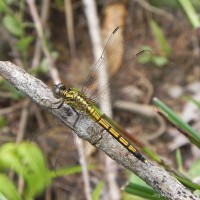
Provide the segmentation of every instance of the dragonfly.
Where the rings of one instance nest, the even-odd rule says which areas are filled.
[[[140,161],[144,163],[148,163],[148,161],[137,149],[130,141],[123,136],[119,129],[114,126],[106,115],[101,112],[96,105],[101,101],[106,101],[104,94],[113,83],[118,90],[125,81],[128,85],[132,85],[136,80],[134,79],[135,65],[137,60],[142,57],[147,55],[148,57],[150,52],[147,50],[143,50],[138,53],[127,60],[124,63],[120,69],[120,73],[115,73],[110,76],[107,82],[102,85],[101,88],[96,89],[96,79],[97,75],[102,69],[105,65],[109,68],[113,62],[117,61],[119,56],[122,52],[122,48],[116,48],[116,51],[109,57],[108,53],[113,51],[113,47],[118,47],[121,42],[122,42],[121,37],[123,31],[123,27],[117,27],[110,36],[100,57],[96,63],[92,68],[84,82],[80,90],[76,88],[71,88],[67,89],[63,83],[55,84],[52,90],[55,97],[60,101],[55,103],[59,103],[56,109],[58,109],[62,106],[66,104],[72,107],[78,116],[87,116],[97,123],[122,145],[133,155]],[[71,138],[70,136],[66,137],[66,134],[62,134],[61,138],[62,137],[69,141]],[[51,135],[55,135],[57,137],[56,131],[53,130]],[[67,149],[61,154],[69,153]],[[71,145],[63,144],[64,148]],[[129,96],[135,91],[129,91]],[[62,161],[62,156],[59,156],[61,161]],[[36,140],[41,140],[36,137],[35,141]],[[70,157],[67,161],[72,160]],[[118,84],[114,81],[118,80]],[[63,143],[66,141],[61,139]],[[76,125],[75,121],[74,128]],[[138,77],[135,78],[138,79]]]
[[[97,123],[104,129],[108,132],[121,144],[139,160],[144,163],[148,162],[146,158],[124,137],[119,132],[110,122],[108,122],[103,113],[99,112],[99,109],[96,109],[95,102],[96,98],[101,98],[101,92],[105,92],[105,91],[109,86],[114,79],[112,76],[108,81],[97,93],[93,93],[89,98],[87,95],[91,87],[92,86],[88,87],[89,83],[91,83],[91,78],[95,76],[101,68],[108,63],[106,60],[106,52],[108,52],[113,45],[117,43],[119,39],[119,35],[122,30],[122,27],[117,27],[112,33],[109,39],[101,56],[93,68],[85,82],[81,90],[79,90],[76,88],[71,88],[67,89],[63,83],[55,84],[53,88],[53,93],[56,98],[61,100],[60,107],[64,104],[70,105],[74,109],[80,111],[84,114],[88,116]],[[140,55],[145,53],[147,51],[141,51],[128,62],[128,64],[123,68],[126,69],[129,67],[133,67],[132,65],[135,59]],[[115,59],[116,55],[110,59]]]

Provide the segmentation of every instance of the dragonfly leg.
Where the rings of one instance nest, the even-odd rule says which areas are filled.
[[[75,130],[76,123],[77,123],[81,116],[74,108],[72,108],[75,113],[77,114],[77,118],[73,126],[73,130]]]
[[[61,100],[59,101],[58,101],[52,104],[53,105],[55,105],[55,107],[52,106],[51,108],[53,109],[57,109],[61,108],[61,106],[65,103],[63,102],[65,101]],[[57,104],[58,104],[58,105],[57,106]]]

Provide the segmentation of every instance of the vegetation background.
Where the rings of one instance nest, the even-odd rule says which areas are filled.
[[[138,146],[145,155],[176,174],[183,178],[182,182],[190,189],[198,191],[199,187],[193,183],[199,184],[200,180],[199,140],[200,124],[200,65],[199,61],[200,51],[200,21],[199,17],[200,5],[199,0],[173,0],[167,1],[159,0],[99,1],[84,1],[56,0],[52,1],[46,0],[40,1],[26,0],[0,0],[0,55],[1,61],[11,61],[52,87],[55,82],[61,81],[68,87],[81,87],[94,62],[101,54],[101,50],[96,46],[100,32],[102,40],[100,47],[104,46],[109,36],[116,27],[123,26],[124,32],[120,35],[119,42],[113,47],[113,52],[121,53],[115,61],[109,65],[108,76],[114,76],[123,70],[124,61],[144,49],[149,49],[154,53],[150,56],[145,54],[136,58],[137,64],[134,68],[134,74],[136,78],[134,84],[122,91],[117,87],[118,94],[115,94],[115,98],[124,97],[123,102],[112,101],[113,119],[123,125],[132,134],[128,136],[130,140],[138,141]],[[132,175],[120,166],[106,159],[101,153],[87,146],[86,155],[92,166],[89,170],[90,180],[90,186],[85,185],[85,180],[81,178],[82,169],[79,165],[78,154],[72,141],[72,134],[58,123],[49,115],[12,86],[0,77],[0,168],[0,199],[113,199],[163,199],[134,175]],[[192,126],[195,131],[185,129],[185,124],[177,123],[177,116],[166,119],[163,115],[156,114],[155,105],[163,112],[167,112],[157,100],[152,101],[153,96],[158,98],[176,112],[181,119]],[[55,174],[54,168],[60,155],[68,155],[68,159],[61,161]],[[31,143],[22,143],[31,139],[43,145],[43,152]],[[112,92],[119,83],[116,79],[110,89]],[[125,97],[133,90],[137,97]],[[121,191],[120,187],[125,185],[127,180],[130,184]],[[149,147],[154,154],[144,150]],[[65,142],[66,133],[70,136]],[[108,52],[108,59],[112,53]],[[114,178],[109,179],[111,173]],[[96,14],[92,15],[96,8]],[[77,164],[74,168],[71,164]]]

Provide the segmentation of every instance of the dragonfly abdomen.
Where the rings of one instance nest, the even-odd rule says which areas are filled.
[[[136,149],[123,137],[104,119],[97,113],[95,109],[88,105],[87,110],[88,112],[96,122],[109,132],[116,140],[120,143],[129,151],[137,158],[143,162],[147,162],[147,160],[139,153],[137,149]]]

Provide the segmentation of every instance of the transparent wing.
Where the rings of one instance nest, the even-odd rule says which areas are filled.
[[[107,68],[111,67],[110,61],[114,61],[113,60],[117,61],[120,54],[121,55],[123,51],[123,48],[116,48],[122,45],[119,44],[123,43],[122,35],[123,33],[123,27],[117,27],[112,33],[109,38],[104,49],[102,54],[96,63],[92,68],[86,79],[83,84],[81,92],[82,92],[87,95],[87,94],[91,94],[91,93],[96,86],[96,80],[98,75],[102,69],[103,68],[106,66],[107,66]],[[116,53],[112,54],[113,50],[114,47],[115,48],[115,52]],[[107,56],[109,56],[109,62],[107,62]]]
[[[79,159],[79,152],[78,154],[76,143],[71,130],[59,121],[55,120],[49,124],[49,125],[42,129],[32,138],[29,141],[37,144],[41,149],[44,153],[48,163],[51,170],[55,170],[55,176],[61,176],[60,172],[61,173],[68,173],[67,175],[55,179],[52,187],[55,193],[60,192],[60,190],[63,190],[67,196],[67,199],[79,199],[81,200],[85,199],[84,183],[82,176],[82,169],[78,166],[80,166]],[[101,154],[93,149],[91,151],[91,145],[87,143],[85,146],[85,155],[88,159],[88,153],[90,158],[89,157],[90,162],[86,162],[88,163],[90,178],[89,180],[91,184],[90,186],[93,191],[97,184],[104,179],[104,165],[103,167],[104,160]],[[119,185],[122,184],[121,175],[121,168],[119,165],[120,181]],[[125,182],[125,175],[123,175]]]
[[[128,96],[132,97],[137,98],[137,96],[141,96],[139,90],[135,89],[138,84],[140,88],[142,85],[150,85],[148,81],[135,67],[139,65],[138,61],[143,57],[147,56],[151,56],[151,51],[147,50],[140,51],[140,52],[124,60],[119,72],[114,74],[110,74],[107,81],[100,88],[96,88],[97,81],[97,76],[104,66],[107,65],[108,72],[112,64],[119,61],[119,57],[123,54],[124,49],[118,47],[123,42],[122,37],[123,27],[117,27],[113,32],[108,40],[108,41],[101,56],[95,65],[92,69],[83,85],[82,90],[81,90],[86,96],[90,97],[93,101],[97,103],[106,101],[105,96],[102,94],[106,93],[109,88],[112,88],[112,97],[120,96],[122,97],[128,94]],[[146,92],[148,93],[148,88],[145,88],[144,93]],[[119,91],[122,91],[122,95],[119,95]],[[115,49],[113,52],[113,47]],[[149,96],[149,94],[145,95]]]
[[[77,138],[71,129],[66,126],[66,125],[55,119],[32,137],[28,142],[36,143],[40,148],[44,154],[49,168],[54,178],[55,178],[52,186],[51,187],[55,193],[62,191],[67,195],[67,199],[78,199],[82,200],[86,199],[85,194],[85,187],[86,179],[84,179],[82,173],[83,169],[88,169],[89,177],[88,182],[93,184],[90,185],[92,191],[103,176],[103,167],[101,167],[100,160],[101,154],[98,153],[94,147],[87,142],[83,141],[84,151],[81,151],[83,155],[80,160],[80,154],[77,149]],[[82,158],[87,157],[87,162],[82,169],[81,163],[83,162]],[[62,198],[55,198],[58,199],[64,199]],[[80,191],[75,193],[74,191]]]
[[[40,130],[34,137],[30,139],[30,141],[36,143],[44,153],[47,160],[48,165],[50,169],[55,170],[55,174],[59,177],[62,172],[62,170],[66,170],[68,168],[74,167],[80,165],[79,160],[79,152],[78,152],[76,143],[75,136],[72,132],[72,130],[62,123],[57,120],[53,120],[53,122],[49,123],[46,127]],[[89,150],[89,143],[88,143],[85,148],[87,153]]]

